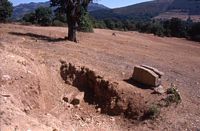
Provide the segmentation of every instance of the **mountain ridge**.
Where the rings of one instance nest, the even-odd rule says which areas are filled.
[[[14,10],[13,12],[12,19],[17,20],[21,19],[25,14],[32,12],[36,9],[41,6],[46,7],[50,7],[50,1],[45,1],[47,2],[37,2],[39,3],[33,2],[21,4],[14,6]],[[90,3],[88,7],[88,11],[90,12],[93,11],[101,10],[105,10],[109,9],[109,8],[101,4],[95,3]]]
[[[88,10],[93,17],[97,19],[126,19],[141,20],[162,19],[160,20],[170,19],[174,17],[175,17],[179,18],[183,20],[187,20],[189,18],[193,20],[194,21],[200,21],[200,0],[152,0],[154,1],[149,1],[136,4],[118,8],[110,9],[107,7],[103,5],[96,3],[91,3],[88,8]],[[29,13],[33,11],[40,6],[48,7],[50,6],[50,2],[48,1],[46,2],[42,2],[36,3],[32,2],[27,4],[21,4],[17,6],[14,7],[14,12],[12,18],[16,20],[22,18],[24,14]]]
[[[150,19],[169,19],[173,17],[177,17],[182,19],[184,20],[188,20],[186,19],[191,18],[195,21],[200,21],[200,1],[198,0],[154,0],[152,1],[144,2],[128,6],[124,7],[117,8],[109,10],[94,11],[91,13],[95,18],[100,19],[114,18],[115,19],[124,19],[128,18],[135,19],[145,19],[143,18]]]

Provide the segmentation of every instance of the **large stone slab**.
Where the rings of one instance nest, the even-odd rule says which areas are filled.
[[[151,70],[156,73],[159,77],[160,79],[164,74],[164,73],[153,67],[146,65],[142,64],[144,65],[141,65],[141,66],[150,70]]]
[[[147,68],[140,66],[135,66],[134,68],[133,77],[132,75],[133,80],[134,80],[140,83],[148,86],[155,87],[159,86],[161,83],[161,81],[160,76],[153,71]]]

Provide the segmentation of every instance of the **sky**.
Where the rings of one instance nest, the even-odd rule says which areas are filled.
[[[146,1],[150,1],[148,0],[95,0],[96,3],[102,4],[110,8],[122,7],[125,6],[134,4]],[[22,3],[37,2],[44,2],[49,0],[10,0],[13,4],[15,6]]]

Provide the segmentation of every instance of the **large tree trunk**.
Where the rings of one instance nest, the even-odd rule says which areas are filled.
[[[77,26],[76,21],[75,22],[72,18],[71,20],[68,20],[68,40],[75,42],[77,42],[76,37]]]
[[[76,1],[74,3],[72,0],[70,6],[68,6],[69,10],[68,8],[67,13],[68,29],[68,40],[75,42],[77,42],[76,38],[77,24],[78,17],[77,10],[78,7]]]

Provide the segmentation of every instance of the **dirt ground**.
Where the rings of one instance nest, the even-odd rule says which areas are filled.
[[[15,24],[0,24],[0,116],[0,131],[7,131],[58,131],[97,130],[107,131],[116,130],[116,131],[129,130],[150,131],[148,130],[169,131],[200,131],[200,43],[189,41],[184,39],[174,38],[163,38],[148,34],[143,34],[136,32],[125,32],[97,29],[92,33],[78,33],[79,44],[63,40],[66,35],[67,29],[63,27],[47,27],[25,26]],[[156,120],[135,121],[127,119],[122,116],[111,116],[104,114],[98,113],[94,105],[90,105],[85,101],[80,108],[70,108],[61,100],[64,94],[71,91],[78,92],[78,88],[65,84],[60,75],[61,60],[72,63],[76,65],[85,66],[107,78],[114,81],[123,81],[131,77],[135,65],[144,64],[155,67],[164,72],[163,82],[166,89],[173,83],[177,87],[180,92],[182,99],[182,103],[176,106],[172,106],[162,109],[160,116]],[[149,89],[145,91],[149,95],[152,93]],[[111,35],[115,32],[116,36]]]

